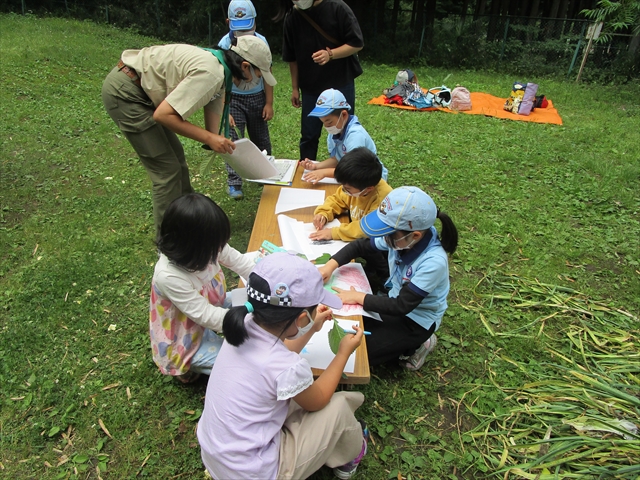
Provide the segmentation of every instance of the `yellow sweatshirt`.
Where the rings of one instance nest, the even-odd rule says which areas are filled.
[[[339,215],[349,211],[350,223],[344,223],[339,226],[331,229],[332,237],[335,240],[352,241],[365,236],[360,226],[360,219],[372,211],[376,210],[381,202],[393,189],[383,180],[380,180],[375,189],[365,196],[354,197],[345,193],[342,186],[332,195],[327,198],[324,203],[316,208],[314,215],[320,214],[327,218],[327,222],[329,222]]]

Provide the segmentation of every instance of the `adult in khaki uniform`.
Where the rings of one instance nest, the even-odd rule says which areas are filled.
[[[193,191],[183,148],[176,133],[207,145],[218,153],[231,153],[236,146],[228,137],[228,99],[232,83],[238,84],[243,80],[252,80],[252,73],[263,78],[269,86],[277,83],[270,71],[272,59],[269,47],[261,40],[252,36],[238,37],[229,50],[210,50],[184,44],[154,46],[136,50],[125,50],[118,64],[105,79],[102,90],[103,102],[107,111],[137,153],[153,184],[153,206],[155,226],[158,234],[165,209],[175,198]],[[191,123],[187,119],[200,108],[204,108],[205,129]]]

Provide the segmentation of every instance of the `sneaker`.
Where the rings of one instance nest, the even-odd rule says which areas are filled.
[[[361,426],[363,433],[363,444],[362,449],[360,453],[355,459],[348,463],[339,467],[334,468],[333,472],[336,477],[342,480],[346,480],[351,478],[355,473],[362,458],[366,455],[367,451],[367,446],[369,438],[369,432],[366,423],[362,420],[358,420]]]
[[[239,200],[243,198],[243,193],[240,186],[236,186],[232,185],[228,187],[228,193],[230,197],[236,200]]]
[[[434,333],[430,338],[421,345],[412,355],[408,356],[401,356],[400,359],[402,361],[406,361],[406,363],[401,363],[403,367],[409,370],[414,371],[419,370],[423,365],[425,361],[426,357],[435,347],[437,343],[437,338]]]

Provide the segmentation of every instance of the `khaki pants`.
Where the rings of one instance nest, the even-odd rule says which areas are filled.
[[[291,400],[288,415],[281,432],[280,456],[277,480],[305,479],[324,465],[333,468],[349,463],[360,454],[363,444],[363,435],[361,426],[354,416],[354,412],[364,402],[364,396],[358,392],[337,392],[333,396],[328,405],[318,412],[307,412]]]
[[[190,182],[188,169],[182,145],[176,134],[153,120],[155,107],[142,88],[116,67],[108,75],[103,83],[102,94],[103,103],[108,113],[137,153],[153,184],[153,210],[156,234],[159,234],[162,218],[167,207],[175,199],[184,194],[193,192]]]

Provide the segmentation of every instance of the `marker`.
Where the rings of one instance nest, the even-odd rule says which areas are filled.
[[[349,334],[355,334],[358,333],[354,330],[349,329],[345,329],[343,328],[344,333]],[[363,334],[366,335],[371,335],[371,332],[367,331],[364,331]]]

